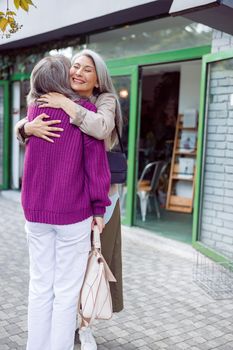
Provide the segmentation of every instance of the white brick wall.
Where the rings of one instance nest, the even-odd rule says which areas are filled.
[[[228,50],[231,48],[233,48],[233,36],[230,35],[226,33],[217,31],[218,30],[213,30],[212,49],[212,53],[216,52]]]
[[[201,216],[201,227],[200,238],[203,243],[233,260],[233,107],[230,103],[230,97],[233,92],[233,59],[227,66],[217,65],[211,65],[210,81],[209,96],[207,110],[207,137],[206,146],[205,169],[203,193],[203,204]],[[212,52],[224,51],[233,48],[233,37],[225,33],[213,31]]]

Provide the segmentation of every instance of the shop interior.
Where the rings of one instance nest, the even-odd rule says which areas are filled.
[[[138,146],[138,174],[135,216],[135,225],[145,228],[167,237],[191,244],[192,234],[192,218],[194,193],[198,114],[200,90],[201,60],[183,62],[143,67],[141,73],[142,78],[141,113]]]

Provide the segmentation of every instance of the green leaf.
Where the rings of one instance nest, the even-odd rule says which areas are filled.
[[[4,12],[0,12],[0,16],[5,16],[5,13]]]
[[[15,19],[12,17],[8,17],[8,19],[9,25],[11,23],[15,23]]]
[[[29,8],[29,6],[26,0],[20,0],[20,6],[24,11],[28,12]]]
[[[2,31],[3,33],[5,31],[8,24],[8,20],[5,18],[1,18],[0,21],[0,28]]]
[[[14,0],[14,4],[17,10],[18,9],[19,9],[20,4],[20,0]]]
[[[16,16],[16,13],[12,11],[8,11],[7,10],[6,15],[11,16]]]
[[[37,6],[30,0],[26,0],[27,3],[35,8],[37,8]]]

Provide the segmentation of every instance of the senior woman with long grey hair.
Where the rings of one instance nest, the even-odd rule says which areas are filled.
[[[70,123],[80,128],[81,131],[97,139],[104,139],[106,150],[110,150],[117,141],[116,125],[121,132],[122,120],[120,105],[118,99],[105,63],[100,55],[90,50],[83,50],[73,57],[70,72],[70,84],[73,91],[80,97],[95,104],[98,112],[91,111],[76,103],[63,94],[55,93],[52,91],[48,94],[41,96],[38,100],[41,104],[40,108],[48,107],[61,108],[69,115]],[[113,305],[113,312],[120,312],[123,308],[122,274],[121,239],[121,230],[119,200],[118,186],[114,184],[110,187],[109,197],[111,201],[111,205],[106,208],[106,212],[104,218],[105,226],[101,235],[102,247],[102,252],[113,273],[116,278],[117,282],[111,285],[111,290]],[[59,128],[54,126],[58,121],[49,120],[49,116],[42,114],[30,122],[25,118],[16,124],[16,130],[19,140],[24,141],[32,135],[42,138],[50,142],[56,142],[55,138],[61,136],[53,131],[63,132]],[[93,350],[97,349],[96,343],[89,327],[87,328],[81,328],[79,332],[80,336],[82,350]],[[42,120],[46,117],[46,121]]]

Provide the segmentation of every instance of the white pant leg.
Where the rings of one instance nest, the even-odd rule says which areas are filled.
[[[83,281],[87,263],[88,255],[90,248],[90,238],[92,217],[91,217],[81,222],[71,225],[57,225],[56,228],[57,235],[56,240],[56,261],[54,285],[54,289],[55,299],[54,297],[52,324],[51,335],[51,350],[73,350],[76,324],[77,306],[79,294]]]
[[[28,313],[28,335],[27,350],[50,350],[50,341],[51,325],[53,302],[54,297],[53,288],[55,264],[55,239],[56,234],[51,225],[30,222],[26,222],[25,228],[28,236],[29,253],[30,263],[30,277],[29,290]]]

